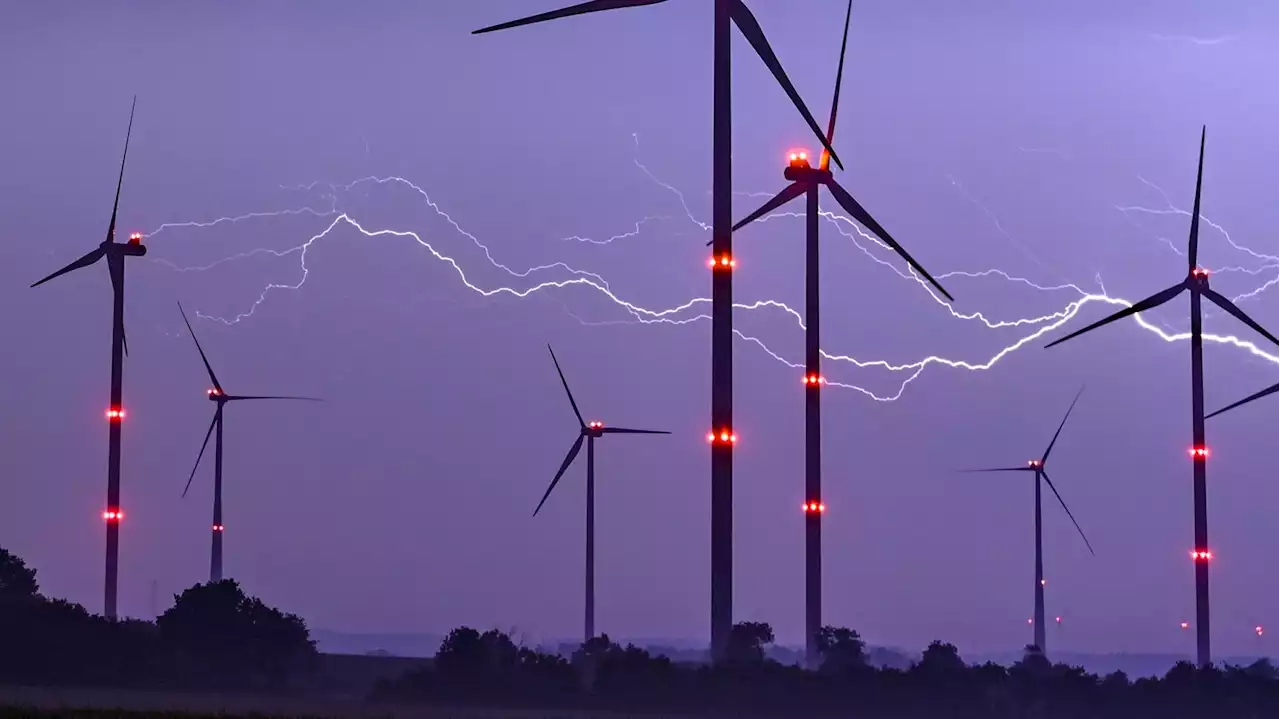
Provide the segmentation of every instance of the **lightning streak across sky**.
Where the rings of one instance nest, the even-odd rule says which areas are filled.
[[[232,325],[249,318],[273,291],[301,289],[309,274],[306,253],[317,242],[341,228],[349,228],[368,238],[410,238],[436,259],[448,265],[466,288],[485,297],[504,295],[521,298],[543,291],[578,286],[592,290],[623,310],[630,319],[592,323],[573,316],[585,324],[633,323],[682,325],[710,319],[705,307],[711,300],[699,297],[665,309],[648,308],[618,296],[602,276],[556,262],[518,270],[496,260],[491,249],[455,220],[419,186],[404,178],[369,176],[344,185],[319,183],[286,188],[300,191],[329,190],[322,197],[331,203],[328,210],[317,210],[309,206],[271,212],[255,212],[203,222],[166,223],[146,234],[149,239],[167,231],[231,225],[268,217],[307,215],[330,219],[328,225],[301,244],[284,250],[260,248],[230,256],[202,266],[180,266],[163,259],[154,260],[181,272],[195,272],[261,254],[283,257],[297,253],[302,276],[294,283],[269,283],[248,309],[231,317],[198,316]],[[821,216],[873,262],[918,285],[953,319],[976,323],[989,330],[1024,328],[1024,334],[983,359],[962,359],[933,355],[905,362],[861,358],[823,350],[822,355],[829,360],[860,369],[878,369],[894,375],[896,386],[887,391],[876,391],[850,381],[827,380],[829,386],[855,390],[877,401],[892,401],[900,398],[909,385],[931,364],[972,371],[989,370],[1002,359],[1068,322],[1084,307],[1095,302],[1118,307],[1131,306],[1131,301],[1109,295],[1097,277],[1098,291],[1090,291],[1070,282],[1046,286],[998,269],[958,270],[940,274],[938,278],[999,279],[1043,293],[1071,293],[1075,296],[1060,310],[1037,316],[994,319],[979,311],[959,312],[910,269],[903,269],[876,253],[888,248],[846,216],[823,210]],[[440,251],[416,232],[404,229],[372,228],[348,212],[338,212],[340,194],[364,186],[400,185],[416,192],[436,214],[483,252],[488,264],[514,279],[527,280],[520,286],[496,285],[487,288],[472,280],[458,259]],[[1280,268],[1280,258],[1259,253],[1236,243],[1222,226],[1202,216],[1206,224],[1221,234],[1230,247],[1264,264],[1253,269],[1240,267],[1221,269],[1255,275]],[[1203,340],[1243,350],[1254,356],[1280,366],[1280,358],[1237,336],[1206,333]],[[681,190],[662,180],[637,159],[633,163],[656,184],[677,196],[688,221],[706,232],[710,226],[694,217]],[[1167,207],[1117,206],[1124,214],[1189,215],[1187,211],[1175,207],[1161,188],[1143,178],[1138,179],[1163,195]],[[736,311],[773,311],[787,314],[803,329],[802,313],[777,300],[733,304]],[[637,237],[645,224],[674,218],[659,215],[645,217],[634,224],[634,229],[602,240],[573,235],[562,239],[601,245]],[[1137,326],[1166,342],[1186,341],[1191,333],[1170,331],[1137,314],[1132,320]],[[739,337],[788,367],[802,369],[804,363],[791,361],[770,347],[763,338],[734,330]],[[1280,281],[1279,276],[1236,298],[1255,296]],[[1006,239],[1014,242],[990,210],[980,207]],[[767,221],[804,216],[796,212],[777,212],[762,219]],[[533,282],[533,277],[553,274],[559,277]],[[769,193],[736,193],[756,196]]]

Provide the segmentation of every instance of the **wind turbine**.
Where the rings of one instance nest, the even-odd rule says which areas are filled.
[[[1035,490],[1035,575],[1034,598],[1034,645],[1039,648],[1042,655],[1046,654],[1046,642],[1044,594],[1046,583],[1043,570],[1042,543],[1041,480],[1048,485],[1066,513],[1077,529],[1092,555],[1094,550],[1056,488],[1047,474],[1045,467],[1051,451],[1080,395],[1083,391],[1083,386],[1069,407],[1060,425],[1040,459],[1027,461],[1026,466],[968,470],[960,470],[964,472],[1030,472],[1034,475],[1033,479]],[[1056,621],[1062,621],[1059,616]]]
[[[322,401],[315,398],[295,396],[239,396],[226,393],[216,376],[179,302],[180,312],[197,348],[213,386],[207,390],[207,398],[216,404],[215,412],[190,476],[182,494],[185,499],[210,438],[216,429],[212,535],[210,583],[223,580],[223,548],[222,541],[224,529],[222,513],[223,420],[225,403],[236,401],[274,399],[312,401]]]
[[[805,475],[805,500],[802,506],[805,516],[805,602],[806,664],[813,669],[821,662],[818,638],[822,627],[821,534],[821,519],[825,510],[821,490],[821,416],[820,389],[825,380],[821,374],[819,236],[819,188],[825,185],[843,209],[879,237],[949,299],[954,299],[877,222],[833,177],[829,168],[830,154],[823,150],[818,168],[811,168],[806,151],[792,151],[783,175],[791,183],[762,206],[732,227],[734,231],[777,210],[792,200],[804,195],[807,201],[806,220],[806,326],[805,343],[806,371],[804,375],[806,419]],[[846,13],[844,32],[825,142],[827,148],[833,142],[852,4],[849,0]]]
[[[1159,306],[1187,291],[1190,295],[1192,420],[1193,445],[1189,451],[1193,462],[1194,544],[1191,556],[1195,565],[1197,661],[1203,668],[1211,665],[1208,561],[1212,558],[1207,539],[1206,461],[1209,451],[1205,441],[1204,419],[1201,298],[1206,298],[1278,345],[1280,341],[1224,296],[1209,288],[1209,271],[1197,265],[1202,180],[1204,160],[1205,132],[1202,128],[1195,196],[1190,225],[1187,276],[1176,284],[1086,327],[1046,345],[1051,347],[1102,326]]]
[[[635,429],[605,426],[603,422],[593,420],[587,423],[582,416],[552,349],[548,346],[559,376],[580,426],[579,434],[569,451],[534,512],[536,516],[564,474],[578,455],[585,441],[587,450],[585,590],[584,609],[584,642],[595,637],[594,618],[595,602],[594,593],[594,440],[609,434],[671,434],[666,431]]]
[[[142,234],[132,233],[126,243],[116,243],[114,239],[120,193],[136,100],[134,95],[111,218],[105,239],[97,248],[59,270],[32,284],[33,288],[67,273],[90,266],[106,257],[113,293],[113,302],[110,403],[106,413],[109,426],[107,505],[103,515],[106,525],[106,548],[104,594],[104,616],[111,621],[117,618],[117,599],[119,524],[124,515],[120,503],[121,426],[126,414],[122,399],[122,370],[123,356],[128,354],[124,325],[124,258],[146,255],[147,249],[141,242]]]
[[[733,447],[737,440],[732,413],[733,380],[732,273],[734,262],[732,253],[731,122],[731,27],[737,26],[839,167],[844,167],[787,76],[753,14],[741,0],[707,0],[713,8],[712,227],[712,370],[711,427],[707,438],[711,447],[711,650],[713,662],[723,660],[732,624],[733,538],[732,523]],[[473,31],[474,35],[594,12],[659,4],[667,0],[593,0]]]

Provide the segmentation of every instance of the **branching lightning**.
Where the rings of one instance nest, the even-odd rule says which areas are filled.
[[[465,229],[420,187],[403,177],[367,177],[343,185],[314,182],[285,189],[309,192],[326,187],[329,210],[317,210],[309,206],[271,212],[256,212],[204,222],[169,222],[146,234],[150,239],[164,231],[213,227],[269,217],[307,215],[330,219],[326,227],[299,245],[283,250],[261,248],[229,256],[207,265],[182,267],[161,259],[155,260],[180,272],[196,272],[261,254],[279,257],[298,254],[301,275],[295,283],[269,283],[249,308],[231,317],[197,315],[231,325],[249,319],[274,291],[301,289],[310,274],[306,254],[315,243],[342,228],[352,229],[367,239],[392,238],[411,239],[454,271],[464,287],[484,297],[503,295],[519,298],[547,290],[579,286],[599,294],[624,311],[629,319],[589,322],[573,314],[583,324],[632,323],[682,325],[709,319],[709,298],[698,297],[665,309],[648,308],[618,296],[602,276],[558,262],[517,270],[496,260],[490,248]],[[1095,292],[1071,282],[1045,286],[999,269],[958,270],[938,275],[939,279],[954,278],[978,279],[997,278],[1044,293],[1075,293],[1061,310],[1038,316],[994,319],[979,311],[959,312],[920,277],[880,256],[888,248],[846,216],[823,210],[820,216],[873,262],[918,285],[954,319],[976,323],[991,331],[1024,328],[1027,332],[984,359],[959,359],[934,355],[906,362],[860,358],[823,350],[825,359],[860,369],[878,369],[896,376],[897,387],[881,393],[850,381],[827,380],[829,386],[855,390],[879,402],[895,401],[930,364],[972,371],[987,371],[1005,357],[1069,322],[1084,307],[1094,302],[1120,307],[1132,305],[1131,301],[1108,294],[1099,275]],[[339,195],[359,186],[399,185],[416,192],[438,216],[482,251],[489,264],[514,279],[528,281],[519,286],[484,286],[471,279],[461,263],[412,230],[372,227],[347,212],[339,212]],[[1217,270],[1254,276],[1280,268],[1280,258],[1256,252],[1235,242],[1221,225],[1201,216],[1205,223],[1220,234],[1232,248],[1264,264],[1256,268],[1236,267]],[[688,221],[706,233],[711,227],[694,216],[681,190],[659,178],[638,160],[639,137],[633,134],[637,150],[636,167],[660,187],[676,195]],[[1235,335],[1204,334],[1204,341],[1240,349],[1276,365],[1280,358]],[[1161,194],[1167,207],[1117,206],[1126,216],[1134,214],[1190,216],[1188,212],[1175,206],[1161,188],[1141,177],[1141,181]],[[802,313],[775,299],[733,304],[739,312],[771,311],[784,313],[803,329]],[[646,223],[681,219],[662,215],[642,217],[632,231],[601,239],[573,236],[562,239],[601,245],[637,237]],[[1141,328],[1168,343],[1188,340],[1191,333],[1171,331],[1137,314],[1132,321]],[[804,363],[790,361],[759,337],[735,330],[739,337],[789,368],[802,369]],[[1236,299],[1255,296],[1280,282],[1279,275]],[[989,209],[979,207],[1011,243],[1016,244]],[[804,216],[800,212],[779,212],[761,219],[767,221]],[[741,192],[737,195],[767,196],[771,193]],[[977,201],[951,180],[972,203]],[[557,278],[533,281],[554,272]]]

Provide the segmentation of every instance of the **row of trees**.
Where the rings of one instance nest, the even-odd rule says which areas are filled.
[[[194,586],[174,597],[174,604],[153,622],[129,619],[114,622],[88,612],[81,605],[41,595],[34,568],[29,568],[22,559],[0,547],[0,683],[91,686],[238,689],[283,687],[291,677],[306,672],[317,655],[304,621],[247,596],[232,580]]]
[[[620,647],[604,636],[588,641],[568,658],[516,645],[506,633],[457,628],[446,637],[432,665],[381,685],[374,697],[389,701],[415,700],[459,704],[600,708],[714,713],[735,716],[853,716],[905,719],[920,717],[1127,719],[1138,717],[1235,719],[1273,717],[1277,714],[1277,672],[1266,659],[1246,668],[1202,669],[1180,662],[1163,677],[1131,680],[1120,672],[1100,678],[1079,668],[1052,664],[1032,646],[1012,668],[994,664],[967,666],[953,645],[934,641],[908,669],[876,668],[868,664],[866,646],[855,630],[826,626],[821,634],[822,664],[817,672],[768,660],[765,648],[774,641],[769,624],[744,622],[732,628],[727,661],[721,666],[675,662],[633,646]]]

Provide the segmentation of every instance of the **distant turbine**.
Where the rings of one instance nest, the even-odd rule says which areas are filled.
[[[775,78],[835,162],[843,169],[841,162],[784,71],[754,16],[741,0],[714,0],[713,59],[712,176],[712,402],[712,424],[708,436],[711,447],[711,652],[713,661],[723,661],[732,624],[733,542],[733,447],[737,440],[732,413],[733,386],[732,271],[734,264],[732,252],[731,121],[731,28],[736,25]],[[600,11],[659,4],[666,0],[595,0],[477,30],[477,34]]]
[[[1094,552],[1087,538],[1047,474],[1045,467],[1051,451],[1080,395],[1083,391],[1083,386],[1069,407],[1057,431],[1040,459],[1028,461],[1026,466],[968,470],[960,470],[964,472],[1033,472],[1035,491],[1035,574],[1034,597],[1034,645],[1040,649],[1042,655],[1047,655],[1046,643],[1044,594],[1045,588],[1042,553],[1041,480],[1049,486],[1080,534],[1091,554]],[[1061,616],[1055,619],[1061,623]]]
[[[878,236],[948,298],[953,299],[871,216],[833,177],[829,169],[829,153],[823,150],[818,170],[810,167],[806,151],[792,152],[783,176],[792,183],[757,210],[732,227],[734,231],[777,210],[800,195],[807,196],[806,231],[806,372],[804,379],[806,416],[805,487],[805,610],[806,664],[815,669],[820,662],[819,635],[822,627],[821,520],[825,508],[821,491],[821,420],[820,387],[825,381],[821,374],[820,332],[819,211],[819,188],[825,185],[845,211]],[[834,136],[852,4],[850,0],[847,7],[842,44],[825,143],[829,148]]]
[[[1194,548],[1191,553],[1195,566],[1196,603],[1197,663],[1203,667],[1211,666],[1209,588],[1208,562],[1212,557],[1207,540],[1206,461],[1209,451],[1206,445],[1204,424],[1201,297],[1206,298],[1276,344],[1280,341],[1225,297],[1209,288],[1209,271],[1198,266],[1197,261],[1205,137],[1205,128],[1202,133],[1194,203],[1191,215],[1188,256],[1188,276],[1182,281],[1106,318],[1055,341],[1045,347],[1051,347],[1096,328],[1159,306],[1188,291],[1190,295],[1193,447],[1189,450],[1193,461]]]
[[[112,213],[105,240],[97,248],[59,270],[31,285],[35,287],[72,271],[93,265],[101,259],[106,258],[113,291],[113,307],[110,405],[106,413],[109,424],[109,440],[107,505],[103,515],[106,525],[106,549],[104,593],[104,616],[112,621],[117,618],[117,601],[119,522],[123,517],[120,500],[121,425],[126,413],[122,403],[122,369],[123,355],[128,355],[124,324],[124,257],[143,257],[148,249],[141,244],[141,234],[131,234],[127,243],[115,243],[114,239],[120,193],[136,99],[136,95],[133,100]]]
[[[584,642],[595,637],[594,618],[595,613],[594,580],[594,440],[608,434],[671,434],[664,431],[607,427],[600,421],[586,422],[581,414],[553,352],[548,345],[559,376],[580,426],[579,434],[536,508],[534,514],[536,516],[562,477],[579,453],[585,440],[587,445],[586,532],[584,623]]]
[[[219,382],[179,302],[180,311],[207,371],[213,387],[207,390],[208,399],[216,403],[216,410],[190,476],[182,494],[185,498],[211,436],[216,429],[212,535],[210,583],[223,580],[223,553],[222,540],[224,529],[222,514],[223,418],[224,405],[230,401],[275,399],[312,401],[322,401],[316,398],[293,396],[237,396],[227,394]]]

